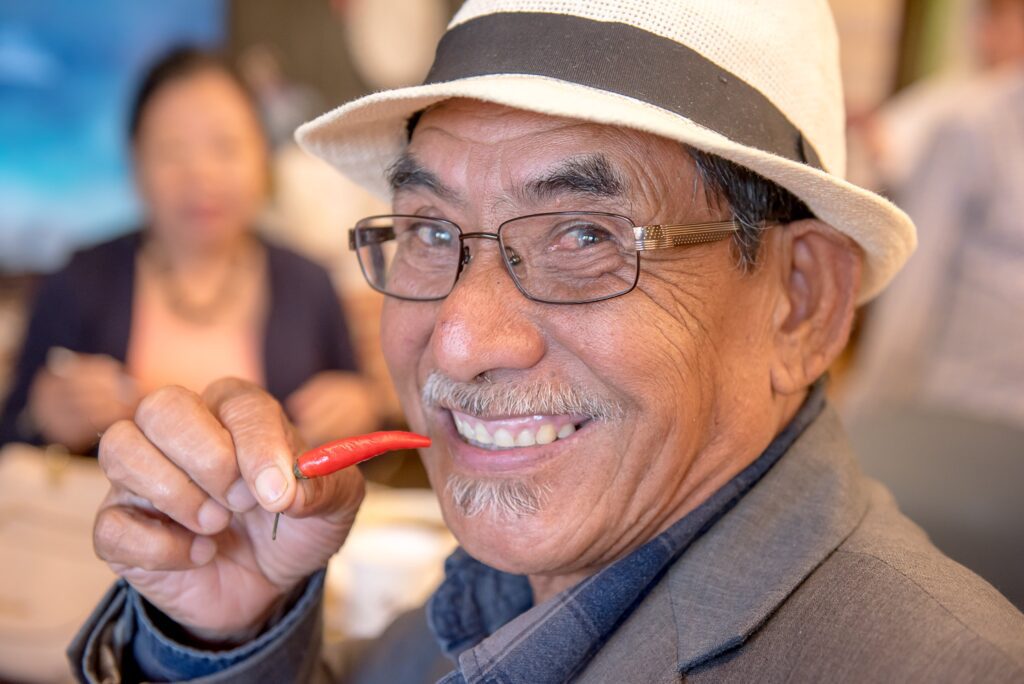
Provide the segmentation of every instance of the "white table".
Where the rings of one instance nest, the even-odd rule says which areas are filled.
[[[93,555],[91,530],[93,515],[109,487],[94,460],[61,455],[22,445],[9,445],[0,452],[0,580],[0,678],[44,682],[72,681],[63,653],[69,641],[114,579],[113,573]]]

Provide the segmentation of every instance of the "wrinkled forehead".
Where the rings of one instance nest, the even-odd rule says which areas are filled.
[[[444,191],[481,186],[487,177],[502,176],[492,184],[512,187],[534,195],[567,193],[609,196],[616,194],[623,196],[641,189],[661,188],[670,183],[691,182],[693,162],[680,143],[635,129],[543,114],[470,99],[451,99],[430,107],[410,122],[410,144],[390,169],[391,188],[397,192],[409,186]]]

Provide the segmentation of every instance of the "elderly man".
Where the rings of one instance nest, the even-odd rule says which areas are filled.
[[[469,0],[453,21],[424,86],[370,95],[300,128],[299,141],[367,186],[392,190],[395,215],[362,220],[350,234],[369,284],[388,295],[382,326],[384,351],[412,428],[434,439],[422,455],[448,524],[462,545],[446,564],[446,579],[424,609],[401,618],[376,643],[321,654],[318,611],[325,563],[343,542],[363,492],[355,469],[297,483],[290,466],[300,447],[279,406],[255,388],[227,379],[198,396],[171,387],[145,399],[133,421],[116,425],[103,437],[100,460],[113,484],[95,524],[96,551],[122,576],[70,650],[80,677],[206,681],[523,682],[1023,680],[1024,620],[993,588],[939,554],[878,486],[860,477],[837,420],[824,401],[820,378],[846,342],[855,303],[879,292],[913,249],[913,226],[896,207],[843,181],[843,122],[834,30],[825,0],[726,1],[722,0]],[[277,542],[269,537],[274,512],[285,515]]]

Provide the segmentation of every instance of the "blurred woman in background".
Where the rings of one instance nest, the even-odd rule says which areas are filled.
[[[367,384],[359,375],[339,301],[326,271],[308,260],[264,241],[253,230],[268,194],[267,145],[253,100],[231,68],[213,54],[182,48],[162,59],[144,79],[130,116],[130,130],[137,187],[147,214],[145,228],[76,254],[64,269],[46,278],[40,286],[12,388],[0,418],[0,441],[57,442],[76,452],[89,451],[109,424],[132,415],[140,398],[158,387],[177,383],[199,393],[211,380],[230,375],[263,385],[281,401],[309,444],[371,429],[377,420]]]

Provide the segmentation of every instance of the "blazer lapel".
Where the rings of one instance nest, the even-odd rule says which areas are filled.
[[[807,429],[774,468],[676,563],[666,578],[677,630],[678,668],[683,673],[744,642],[828,555],[853,531],[867,510],[867,498],[862,486],[858,466],[835,412],[829,406]]]

